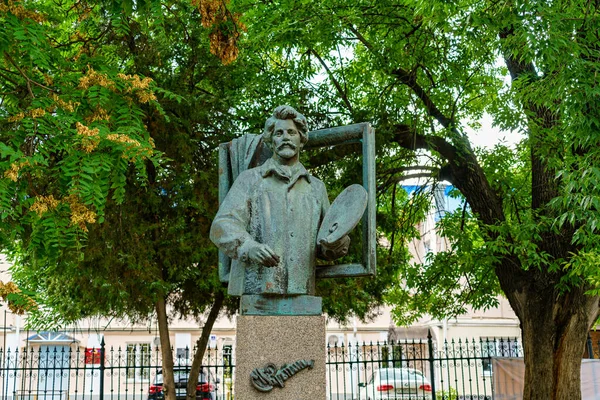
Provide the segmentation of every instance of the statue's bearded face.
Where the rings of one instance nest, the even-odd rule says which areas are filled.
[[[278,119],[275,123],[272,138],[273,149],[276,154],[283,159],[290,159],[296,156],[302,147],[302,139],[300,134],[293,121],[288,119],[282,120]]]

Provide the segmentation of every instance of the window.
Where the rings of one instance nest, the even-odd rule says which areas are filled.
[[[193,353],[191,349],[191,333],[176,333],[175,336],[176,351],[175,356],[175,365],[181,365],[179,366],[187,365],[191,365],[191,358],[193,357]]]
[[[126,373],[128,379],[143,380],[149,380],[150,376],[151,348],[151,343],[131,343],[127,344],[126,353]]]
[[[493,372],[492,369],[491,357],[522,357],[522,350],[520,342],[517,338],[506,338],[480,337],[482,362],[482,373],[487,376],[491,376]]]

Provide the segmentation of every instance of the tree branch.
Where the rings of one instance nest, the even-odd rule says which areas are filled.
[[[541,104],[529,95],[522,103],[528,123],[528,128],[531,165],[531,208],[535,211],[534,218],[541,214],[551,218],[555,217],[554,212],[547,207],[548,203],[559,195],[559,188],[562,180],[556,177],[556,169],[549,165],[544,155],[540,153],[539,148],[545,148],[546,152],[559,151],[558,147],[552,148],[560,142],[548,142],[548,132],[560,124],[560,115],[544,104]],[[513,87],[517,80],[521,81],[519,85],[521,93],[527,93],[528,85],[542,79],[537,74],[533,60],[513,54],[505,43],[517,34],[515,25],[511,25],[497,33],[503,45],[504,59],[511,76]],[[576,247],[564,237],[572,237],[575,231],[575,227],[566,224],[559,233],[544,229],[540,233],[540,239],[536,241],[540,252],[544,252],[550,255],[552,259],[568,258],[572,253],[576,252]],[[544,278],[552,280],[552,285],[558,281],[559,277],[555,274],[550,274]],[[519,217],[518,209],[515,203],[516,216]],[[527,46],[525,41],[518,46]],[[559,97],[554,101],[560,101]]]
[[[317,167],[322,166],[341,159],[347,156],[360,154],[362,150],[362,145],[359,143],[346,144],[348,145],[335,146],[332,148],[326,148],[326,149],[313,152],[307,162],[308,166],[313,167]]]
[[[502,199],[492,189],[483,170],[474,153],[467,137],[458,130],[453,116],[447,116],[437,106],[426,91],[417,81],[416,72],[399,67],[391,72],[402,83],[410,88],[423,104],[428,115],[435,119],[452,134],[452,143],[440,136],[423,134],[406,125],[396,125],[393,138],[400,146],[410,150],[423,149],[436,152],[447,162],[440,170],[437,178],[450,181],[464,195],[472,210],[477,215],[483,229],[492,237],[497,236],[494,232],[486,229],[485,226],[496,225],[505,221]],[[517,257],[511,254],[502,257],[496,265],[496,270],[499,276],[510,278],[524,273]],[[372,45],[351,25],[349,28],[363,45],[373,53],[377,54]],[[512,291],[513,287],[509,284],[504,288]]]
[[[440,170],[438,179],[448,180],[461,191],[471,206],[474,212],[478,214],[484,224],[493,225],[505,220],[501,199],[493,191],[483,171],[470,147],[457,147],[441,137],[432,135],[426,135],[416,132],[410,127],[406,125],[397,125],[394,134],[394,141],[408,150],[423,149],[436,152],[448,162]]]
[[[431,99],[424,89],[420,86],[416,80],[416,73],[408,71],[402,68],[398,68],[391,73],[396,76],[401,82],[409,87],[413,92],[423,103],[428,114],[436,119],[444,128],[449,129],[457,134],[459,133],[455,126],[454,120],[444,115]]]
[[[30,95],[34,98],[36,97],[35,96],[31,88],[31,83],[32,83],[40,87],[50,91],[55,92],[56,91],[44,85],[29,78],[24,72],[14,61],[7,52],[4,52],[5,57],[19,72],[26,80],[27,81],[27,85]]]
[[[426,92],[416,81],[416,72],[410,72],[402,68],[398,68],[391,73],[394,75],[403,83],[408,86],[423,103],[429,115],[435,118],[441,125],[455,133],[460,135],[459,131],[456,129],[454,121],[450,118],[444,115],[438,107],[434,103]],[[374,53],[375,52],[373,47],[359,31],[350,24],[347,26],[356,36],[361,43],[369,50]],[[433,79],[430,75],[430,79],[433,80]]]
[[[506,51],[505,52],[504,57],[505,61],[513,82],[517,79],[525,75],[535,76],[536,74],[535,67],[531,61],[526,61],[523,59],[516,59],[513,55]],[[515,35],[515,30],[513,25],[504,29],[500,31],[499,36],[501,41],[505,41],[509,37]]]
[[[353,108],[348,98],[346,93],[339,82],[335,77],[327,65],[317,52],[313,49],[309,50],[312,52],[326,71],[332,82],[336,88],[348,110],[349,110],[351,114],[354,114]]]
[[[410,150],[423,149],[437,152],[446,160],[451,163],[456,160],[457,148],[445,139],[439,136],[431,135],[426,135],[420,134],[414,131],[413,128],[407,125],[396,125],[393,140],[402,147]]]
[[[357,38],[367,49],[373,53],[376,53],[373,47],[359,31],[350,24],[347,24],[348,28],[355,34]]]
[[[539,209],[543,207],[552,199],[558,196],[558,188],[559,182],[555,177],[554,171],[550,170],[547,164],[537,152],[536,149],[542,138],[538,131],[543,131],[555,127],[559,122],[559,117],[551,110],[547,106],[536,104],[532,101],[523,102],[523,107],[527,115],[531,145],[532,179],[532,209]],[[515,56],[505,48],[504,53],[505,62],[510,73],[513,84],[517,79],[526,79],[537,80],[538,78],[533,61],[515,57]],[[499,36],[502,41],[506,41],[510,37],[515,35],[515,28],[513,25],[500,31]]]
[[[415,178],[437,178],[439,172],[439,168],[426,166],[409,166],[407,167],[401,167],[390,169],[379,174],[381,175],[390,175],[382,184],[377,187],[378,192],[385,190],[392,185],[396,186],[401,181],[410,179]],[[416,173],[415,173],[398,177],[394,175],[401,173],[410,171],[421,171]]]
[[[112,27],[112,23],[109,23],[106,29],[99,34],[99,36],[86,38],[86,39],[82,38],[64,43],[60,43],[59,41],[48,35],[47,36],[48,39],[56,44],[54,48],[68,47],[77,43],[81,43],[85,45],[93,41],[98,41],[109,32]]]
[[[12,79],[0,72],[0,77],[4,78],[6,81],[10,82],[16,86],[17,87],[19,87],[19,83]]]
[[[396,183],[398,183],[405,180],[421,178],[434,178],[435,174],[431,172],[422,172],[420,173],[416,173],[404,175],[396,179]]]
[[[392,168],[378,173],[381,175],[383,174],[387,175],[390,174],[395,174],[410,171],[426,171],[435,172],[439,171],[439,168],[428,166],[422,166],[417,165],[413,166],[402,167]]]

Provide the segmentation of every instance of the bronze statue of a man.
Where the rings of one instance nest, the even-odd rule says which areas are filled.
[[[299,297],[315,296],[315,257],[332,260],[347,254],[350,238],[346,235],[332,244],[325,241],[317,242],[317,232],[330,205],[324,183],[308,173],[299,160],[300,151],[309,138],[306,118],[290,106],[278,106],[265,124],[262,140],[273,149],[273,156],[262,165],[242,172],[233,183],[212,224],[210,238],[232,261],[232,277],[235,269],[244,268],[243,279],[230,279],[228,294],[242,296],[242,307],[246,297],[252,309],[269,308],[267,315],[275,309],[274,313],[295,314]]]

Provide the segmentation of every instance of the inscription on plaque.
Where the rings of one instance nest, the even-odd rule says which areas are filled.
[[[270,392],[276,385],[282,388],[285,386],[284,382],[291,377],[300,371],[306,369],[312,369],[314,366],[314,360],[299,360],[291,364],[284,364],[279,370],[275,364],[271,363],[263,368],[257,368],[252,371],[250,375],[251,383],[258,391],[265,392]]]

